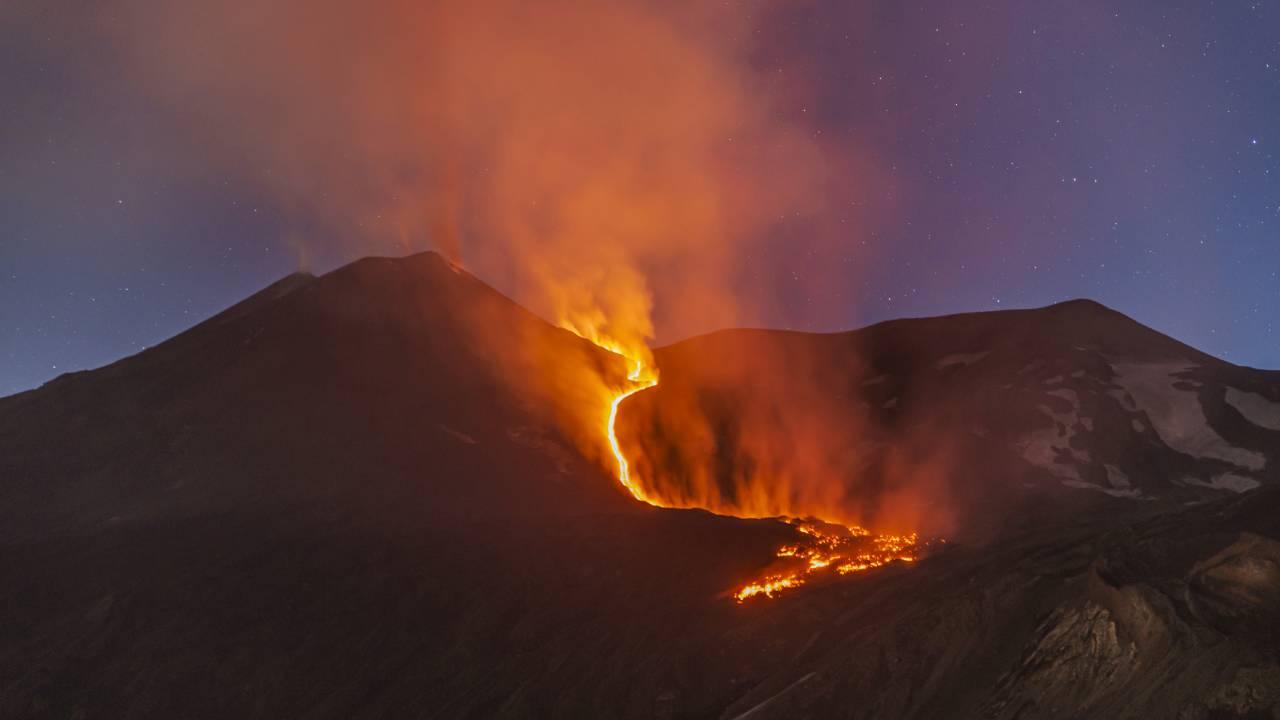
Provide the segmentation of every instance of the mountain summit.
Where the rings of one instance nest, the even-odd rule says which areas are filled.
[[[1221,362],[1087,300],[1028,310],[896,321],[838,335],[728,329],[655,351],[663,382],[620,406],[619,437],[640,479],[682,511],[637,503],[573,429],[601,418],[574,400],[573,377],[626,375],[619,358],[543,321],[437,255],[365,259],[320,277],[292,275],[173,339],[101,369],[70,374],[0,402],[0,595],[7,609],[0,660],[0,715],[8,717],[146,716],[219,717],[936,717],[1059,718],[1090,716],[1262,717],[1280,704],[1280,514],[1276,511],[1280,376]],[[729,591],[767,566],[801,531],[780,519],[730,517],[780,507],[943,536],[921,560],[816,582],[773,600],[736,604]]]

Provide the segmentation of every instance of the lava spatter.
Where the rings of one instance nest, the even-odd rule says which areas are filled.
[[[804,537],[801,542],[780,547],[776,554],[778,561],[759,578],[734,591],[733,596],[739,603],[760,596],[772,598],[782,592],[800,587],[819,574],[829,574],[833,568],[835,573],[841,575],[873,569],[894,562],[914,562],[922,548],[916,533],[906,535],[876,534],[858,526],[840,526],[806,520],[788,519]]]

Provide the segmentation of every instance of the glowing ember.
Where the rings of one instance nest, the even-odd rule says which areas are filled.
[[[757,595],[772,598],[779,593],[803,585],[810,576],[833,567],[841,575],[877,568],[895,561],[914,562],[919,550],[918,536],[914,533],[907,535],[874,535],[864,528],[827,525],[820,526],[806,521],[787,520],[807,538],[799,545],[790,544],[780,547],[775,555],[780,559],[762,579],[751,582],[735,592],[732,596],[740,603]]]
[[[772,598],[777,593],[787,589],[798,587],[804,583],[802,579],[793,575],[788,576],[772,576],[746,586],[737,592],[734,597],[740,602],[757,595],[762,595]]]

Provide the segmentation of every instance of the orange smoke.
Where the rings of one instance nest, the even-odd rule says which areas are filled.
[[[658,362],[649,348],[656,334],[678,338],[759,317],[775,301],[759,278],[743,274],[742,261],[779,239],[770,235],[786,227],[790,252],[831,275],[826,247],[854,239],[847,193],[857,194],[850,158],[866,166],[865,148],[829,143],[801,120],[803,77],[757,66],[757,32],[768,19],[769,4],[673,3],[632,0],[522,2],[518,0],[389,1],[374,3],[233,0],[203,5],[147,0],[122,0],[100,17],[100,27],[162,111],[190,121],[191,133],[211,149],[202,171],[269,191],[289,217],[306,217],[312,224],[294,230],[308,255],[388,253],[434,247],[555,323],[626,359],[621,374],[585,353],[567,360],[545,336],[501,337],[474,317],[477,337],[493,354],[527,359],[509,380],[522,393],[537,392],[555,406],[562,429],[588,457],[612,469],[631,495],[654,504],[704,507],[741,516],[814,515],[850,523],[867,520],[870,511],[842,479],[859,473],[859,411],[841,403],[843,388],[788,358],[728,351],[714,359],[755,402],[730,408],[701,408],[694,384],[678,384],[664,397],[667,438],[635,437],[628,420],[656,391]],[[681,477],[666,474],[673,454],[689,460]],[[831,214],[830,188],[840,188],[839,214]],[[783,386],[773,380],[822,378]],[[803,404],[805,414],[779,412]]]
[[[795,119],[797,99],[783,95],[775,74],[752,66],[756,23],[767,21],[768,4],[660,3],[635,0],[521,2],[517,0],[391,1],[372,4],[231,1],[198,8],[155,0],[124,0],[102,24],[128,53],[143,85],[215,149],[207,161],[218,173],[270,190],[285,207],[325,221],[328,232],[310,234],[307,244],[340,244],[347,252],[394,254],[435,247],[538,312],[591,338],[596,330],[630,349],[641,350],[659,328],[676,337],[730,325],[773,301],[743,288],[738,260],[758,249],[779,224],[820,218],[846,153]],[[797,255],[812,254],[824,237],[793,241]],[[786,86],[803,84],[793,73]]]
[[[740,260],[764,247],[775,228],[823,219],[829,188],[851,186],[839,181],[851,152],[827,143],[798,119],[801,98],[783,93],[804,83],[794,70],[779,84],[776,70],[753,66],[759,23],[768,23],[769,4],[657,3],[640,0],[522,2],[518,0],[391,0],[374,4],[236,0],[200,7],[157,0],[122,0],[100,22],[148,91],[214,150],[207,160],[214,173],[270,191],[284,208],[321,221],[326,232],[308,234],[305,255],[316,256],[313,245],[339,244],[346,253],[397,253],[434,247],[555,323],[648,368],[655,367],[648,347],[657,332],[677,337],[735,324],[774,301],[740,273]],[[491,338],[497,352],[522,351],[543,365],[544,382],[570,394],[567,404],[592,404],[592,417],[617,417],[618,393],[634,386],[564,367],[539,346],[512,347],[512,338]],[[591,456],[622,460],[594,421],[568,430]],[[797,256],[820,257],[819,246],[833,237],[817,235],[791,241]]]

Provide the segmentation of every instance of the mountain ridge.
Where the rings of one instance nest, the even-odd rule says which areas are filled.
[[[1169,364],[1171,344],[1145,349],[1137,370],[1036,327],[991,348],[986,337],[955,344],[990,317],[935,334],[934,321],[825,336],[718,334],[657,350],[663,383],[625,401],[619,431],[641,477],[668,478],[646,462],[700,459],[684,435],[638,433],[670,407],[712,396],[712,424],[749,429],[752,404],[791,397],[858,418],[809,447],[866,440],[909,451],[934,449],[946,429],[962,442],[935,468],[952,484],[923,484],[925,507],[970,501],[980,513],[956,517],[968,526],[916,562],[815,580],[773,600],[736,604],[729,593],[776,562],[778,548],[799,537],[790,524],[644,506],[620,488],[607,463],[587,455],[565,427],[581,420],[551,402],[573,387],[541,373],[554,367],[597,376],[627,371],[618,358],[550,325],[436,256],[375,259],[313,279],[299,277],[130,358],[0,400],[0,598],[7,610],[0,664],[0,715],[32,718],[77,716],[290,717],[935,717],[1063,718],[1192,712],[1186,718],[1251,717],[1280,705],[1277,643],[1280,547],[1271,412],[1280,395],[1270,376],[1219,363]],[[865,489],[877,512],[895,508],[893,463],[873,460]],[[1202,417],[1215,436],[1161,436],[1162,423]],[[1184,472],[1208,482],[1230,471],[1258,483],[1251,489],[1176,483]],[[763,376],[714,343],[761,351]],[[530,359],[499,351],[526,340],[541,351]],[[830,378],[792,397],[786,380]],[[750,433],[715,435],[726,451]],[[1107,464],[1125,472],[1129,486],[1112,485]],[[749,384],[722,383],[725,372],[745,373]]]

